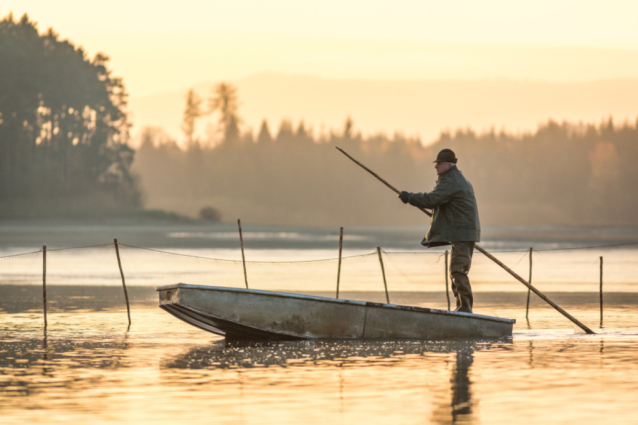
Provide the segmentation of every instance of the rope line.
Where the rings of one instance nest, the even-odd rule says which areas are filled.
[[[67,251],[80,250],[105,247],[114,246],[114,243],[111,243],[107,244],[93,245],[76,247],[60,248],[53,249],[47,248],[48,253],[49,252],[56,252]]]
[[[120,243],[120,247],[124,247],[167,255],[233,264],[241,264],[242,260],[234,260],[192,255],[136,246]],[[539,249],[533,248],[533,251],[540,253],[546,253],[568,251],[611,248],[629,246],[638,246],[638,242],[627,242],[629,243],[609,244],[580,247]],[[257,265],[264,265],[268,264],[277,265],[305,264],[338,261],[338,257],[312,260],[282,261],[246,261],[246,263]],[[393,255],[418,255],[425,256],[434,255],[438,256],[437,264],[444,253],[434,251],[427,252],[417,251],[387,251],[382,249],[382,252],[389,257]],[[106,247],[113,246],[113,243],[75,247],[48,249],[49,252],[56,252],[80,250]],[[4,256],[0,256],[1,260],[39,254],[42,250],[15,254]],[[370,253],[342,257],[342,260],[352,260],[377,255],[376,250]],[[493,250],[492,253],[528,253],[530,249],[521,249],[519,250]],[[521,262],[522,258],[517,263]]]
[[[24,253],[15,254],[6,256],[1,256],[0,259],[1,260],[12,258],[22,257],[32,255],[39,254],[43,251],[41,250],[37,250],[39,251],[36,251]]]
[[[559,248],[539,249],[533,248],[533,251],[538,252],[554,252],[561,251],[584,250],[591,249],[610,248],[626,246],[638,246],[638,242],[629,242],[627,243],[611,244],[592,246],[579,247],[565,248]]]
[[[389,256],[387,258],[388,263],[397,271],[401,274],[409,281],[412,283],[416,283],[398,267],[396,266]],[[385,252],[382,248],[380,252],[385,253]]]
[[[236,264],[241,264],[242,260],[236,260],[222,259],[210,257],[198,256],[180,253],[177,253],[150,248],[140,247],[120,243],[119,245],[129,248],[148,251],[166,255],[176,256],[203,260]],[[246,263],[255,264],[270,264],[277,265],[300,264],[317,263],[337,261],[337,257],[333,258],[312,260],[284,261],[246,261]],[[377,255],[376,251],[371,252],[371,253],[342,257],[342,260],[349,260],[362,258],[370,256]]]

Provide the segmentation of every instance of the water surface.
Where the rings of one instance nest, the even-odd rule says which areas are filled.
[[[529,321],[525,316],[527,290],[488,260],[477,255],[471,272],[477,313],[517,319],[512,338],[499,340],[409,341],[314,341],[234,344],[183,323],[159,309],[153,286],[180,282],[244,287],[244,278],[238,241],[233,239],[233,226],[179,225],[22,225],[0,224],[0,250],[4,256],[37,249],[46,243],[50,248],[107,244],[115,237],[130,245],[120,249],[131,302],[133,324],[129,329],[114,245],[47,253],[48,329],[44,332],[42,310],[43,253],[0,259],[0,415],[3,424],[46,423],[266,424],[329,423],[397,424],[450,423],[638,423],[638,251],[635,247],[539,252],[533,253],[533,283],[598,334],[586,335],[535,296],[531,298]],[[385,296],[376,246],[403,254],[382,254],[392,303],[447,309],[444,250],[424,251],[416,245],[424,228],[346,228],[345,255],[369,254],[346,260],[342,264],[341,297],[382,302]],[[334,296],[337,266],[337,229],[260,227],[245,225],[250,288]],[[529,277],[529,247],[558,249],[636,240],[636,228],[517,228],[494,230],[483,246],[503,251],[496,255],[525,278]],[[599,306],[600,256],[604,256],[604,320],[601,327]],[[151,247],[187,256],[140,250],[131,246]]]
[[[146,301],[133,304],[133,324],[128,331],[125,309],[112,307],[98,310],[81,306],[49,313],[47,333],[43,333],[41,312],[27,301],[22,310],[0,315],[0,409],[4,423],[142,423],[325,423],[510,423],[515,416],[517,423],[635,423],[638,388],[638,335],[636,305],[619,303],[606,307],[604,329],[597,329],[598,309],[579,305],[578,297],[564,306],[599,333],[594,336],[584,335],[551,310],[535,304],[527,322],[520,304],[478,305],[477,310],[518,319],[513,338],[498,340],[413,341],[312,341],[265,343],[231,343],[182,323]]]

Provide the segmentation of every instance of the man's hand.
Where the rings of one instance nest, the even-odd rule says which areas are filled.
[[[405,204],[407,204],[409,199],[409,192],[406,191],[402,191],[399,195],[400,200]]]

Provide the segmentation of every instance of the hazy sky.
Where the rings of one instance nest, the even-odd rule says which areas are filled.
[[[142,96],[179,89],[207,80],[234,79],[260,72],[274,72],[354,79],[458,79],[503,78],[561,81],[638,76],[638,65],[597,67],[581,66],[576,62],[553,64],[551,58],[539,58],[538,48],[551,47],[559,58],[563,47],[580,47],[584,56],[609,55],[623,57],[623,49],[638,51],[638,1],[512,1],[332,1],[235,0],[231,1],[191,0],[174,1],[114,0],[107,3],[69,0],[4,0],[0,10],[4,15],[10,11],[19,16],[26,12],[38,23],[41,31],[52,26],[63,37],[85,47],[91,55],[99,51],[110,54],[115,74],[123,76],[132,96]]]
[[[335,80],[375,80],[379,81],[448,80],[495,80],[537,81],[569,83],[621,78],[638,79],[638,1],[537,0],[531,1],[380,1],[186,0],[179,1],[113,0],[107,3],[73,0],[0,0],[0,12],[3,16],[12,11],[17,18],[26,12],[42,31],[52,26],[62,37],[84,47],[91,56],[100,51],[109,55],[114,74],[122,77],[132,98],[134,133],[145,125],[163,125],[178,139],[184,92],[192,86],[207,86],[223,80],[241,83],[246,77],[266,73],[309,76]],[[378,103],[358,102],[345,90],[328,97],[315,96],[320,86],[290,96],[282,91],[275,100],[269,88],[241,89],[239,93],[246,125],[257,128],[262,117],[268,117],[274,126],[282,117],[302,118],[315,127],[340,125],[351,114],[363,132],[403,130],[430,140],[444,127],[466,126],[529,129],[548,118],[589,119],[612,115],[622,119],[636,117],[638,108],[616,106],[612,98],[597,104],[592,96],[587,115],[578,107],[556,108],[556,102],[544,109],[540,99],[534,108],[518,105],[519,116],[515,119],[504,113],[508,107],[492,108],[488,102],[470,111],[473,100],[450,92],[459,105],[451,105],[449,117],[435,118],[417,100],[408,104],[389,87]],[[313,114],[308,107],[311,102],[323,102]],[[406,107],[416,117],[404,120]],[[158,95],[165,97],[165,103],[158,102]],[[426,115],[433,122],[423,122]],[[510,101],[516,103],[516,92]],[[476,113],[486,116],[478,120]]]

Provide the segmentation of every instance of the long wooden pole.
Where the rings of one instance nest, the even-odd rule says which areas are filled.
[[[594,332],[582,323],[551,300],[544,294],[536,288],[530,284],[495,257],[478,245],[474,246],[482,253],[504,269],[520,282],[529,288],[533,292],[575,324],[588,334],[595,334]]]
[[[516,279],[527,287],[541,298],[588,334],[594,334],[594,332],[582,323],[552,301],[541,292],[496,258],[477,244],[476,243],[475,248],[504,269]],[[343,150],[337,147],[337,149],[353,161],[371,174],[396,193],[400,195],[400,191],[379,176],[371,170],[353,158]],[[432,213],[421,207],[416,207],[429,216],[432,216]]]
[[[528,281],[531,285],[532,281],[532,259],[533,249],[534,248],[530,247],[529,252],[529,279]],[[526,318],[528,318],[531,291],[528,287],[527,301],[526,306]]]
[[[445,253],[445,282],[446,292],[448,311],[452,310],[451,309],[450,302],[448,278],[448,250],[446,250]]]
[[[46,330],[48,325],[47,316],[47,304],[46,281],[46,259],[47,247],[43,246],[42,250],[43,254],[43,302],[44,324],[44,329]]]
[[[122,267],[121,262],[119,250],[119,245],[117,239],[114,239],[114,243],[116,254],[117,259],[120,272],[125,298],[127,308],[127,312],[129,327],[131,324],[130,307],[129,303],[129,299],[125,282],[125,278]]]
[[[339,147],[336,147],[336,149],[343,153],[346,156],[358,165],[367,171],[375,177],[385,185],[396,193],[400,195],[400,191],[386,181],[377,174],[355,159]],[[431,217],[432,213],[425,209],[421,207],[416,206],[416,208],[420,210]]]
[[[338,272],[337,276],[336,297],[338,300],[339,296],[340,278],[340,274],[342,258],[342,254],[343,234],[343,227],[340,227],[339,248]]]
[[[382,259],[381,248],[377,246],[377,250],[381,268],[385,290],[386,300],[388,304],[390,303],[389,296],[384,268],[383,260]]]
[[[239,220],[238,218],[238,225],[240,240],[242,258],[243,268],[245,280],[245,285],[247,289],[249,288],[247,278],[246,264],[245,259],[244,248],[242,231],[240,218]]]
[[[600,256],[600,285],[599,289],[600,303],[600,326],[602,329],[603,323],[603,258],[604,257]]]

